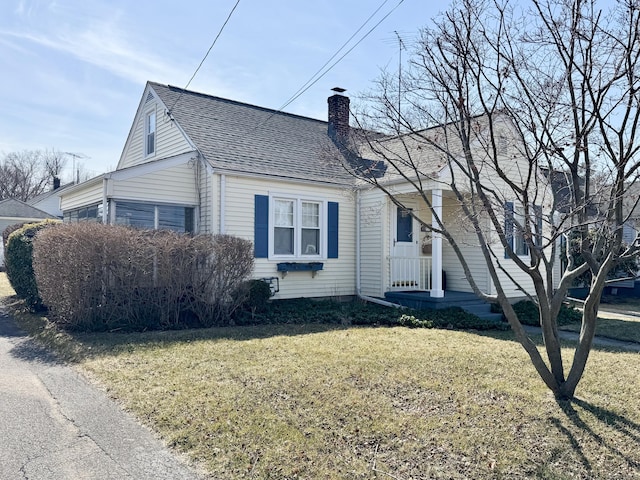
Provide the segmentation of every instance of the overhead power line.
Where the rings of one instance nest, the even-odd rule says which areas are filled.
[[[300,89],[277,111],[281,111],[302,95],[330,71],[339,63],[365,39],[387,18],[402,4],[404,0],[401,0],[386,14],[352,46],[341,56],[318,76],[318,72]],[[323,66],[320,70],[326,66],[351,40],[370,20],[388,0],[385,0],[378,8],[350,38]]]
[[[212,43],[201,61],[191,77],[184,88],[180,93],[176,100],[169,109],[169,113],[171,112],[180,99],[183,93],[183,91],[187,89],[206,60],[209,54],[215,45],[237,7],[241,0],[237,0],[235,4],[229,13],[225,21],[218,32]]]
[[[325,70],[325,68],[371,20],[382,8],[390,0],[384,0],[356,31],[343,44],[325,63],[319,70],[315,72],[306,83],[296,91],[279,109],[275,111],[266,119],[255,127],[256,130],[268,122],[275,114],[282,111],[303,94],[329,72],[366,38],[405,1],[401,0],[387,13],[350,48],[332,64]]]
[[[365,21],[340,47],[309,79],[306,83],[301,86],[285,103],[279,110],[281,110],[287,106],[291,100],[293,98],[297,95],[302,92],[304,88],[312,82],[316,76],[320,74],[323,70],[352,40],[380,10],[389,0],[384,0],[378,7]]]

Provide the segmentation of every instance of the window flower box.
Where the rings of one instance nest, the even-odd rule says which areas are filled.
[[[312,277],[314,277],[318,271],[323,270],[323,262],[281,262],[277,264],[277,271],[281,273],[284,278],[288,272],[305,271],[312,271]]]

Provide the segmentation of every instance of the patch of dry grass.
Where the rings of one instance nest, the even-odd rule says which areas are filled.
[[[292,479],[316,479],[393,478],[397,479],[538,478],[551,479],[640,478],[640,354],[594,349],[578,392],[578,401],[558,404],[542,384],[521,347],[506,333],[479,334],[468,332],[395,328],[353,328],[317,325],[282,325],[122,335],[86,335],[72,339],[80,366],[125,406],[162,435],[167,442],[206,468],[213,478]]]

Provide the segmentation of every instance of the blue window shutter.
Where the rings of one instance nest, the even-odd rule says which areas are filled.
[[[269,197],[264,195],[255,195],[254,237],[254,254],[255,258],[268,258],[268,249],[269,227],[268,223],[269,213]]]
[[[327,258],[338,258],[338,254],[339,234],[338,230],[339,218],[338,202],[328,202],[328,247]]]
[[[512,251],[514,247],[514,206],[513,202],[505,202],[505,222],[504,229],[507,243]],[[509,258],[509,255],[507,249],[505,249],[505,258]]]
[[[542,210],[542,206],[538,205],[534,205],[534,212],[536,224],[535,243],[539,250],[542,248],[543,236],[542,227],[543,229],[543,220],[542,216],[543,214]]]

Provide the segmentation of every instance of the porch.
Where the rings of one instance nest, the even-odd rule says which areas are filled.
[[[418,310],[435,309],[443,309],[453,307],[458,307],[483,319],[497,321],[501,321],[502,315],[498,313],[492,313],[490,304],[479,298],[475,294],[466,292],[447,291],[445,297],[432,297],[429,291],[412,290],[404,291],[391,291],[385,292],[385,300],[394,303]]]
[[[492,313],[490,304],[479,298],[473,293],[456,291],[446,291],[446,273],[442,269],[434,271],[434,265],[432,256],[406,257],[388,256],[390,276],[390,282],[385,292],[385,300],[414,309],[442,309],[452,307],[458,307],[481,318],[499,321],[501,320],[501,314]],[[432,279],[437,275],[441,276],[441,290],[434,292]]]

